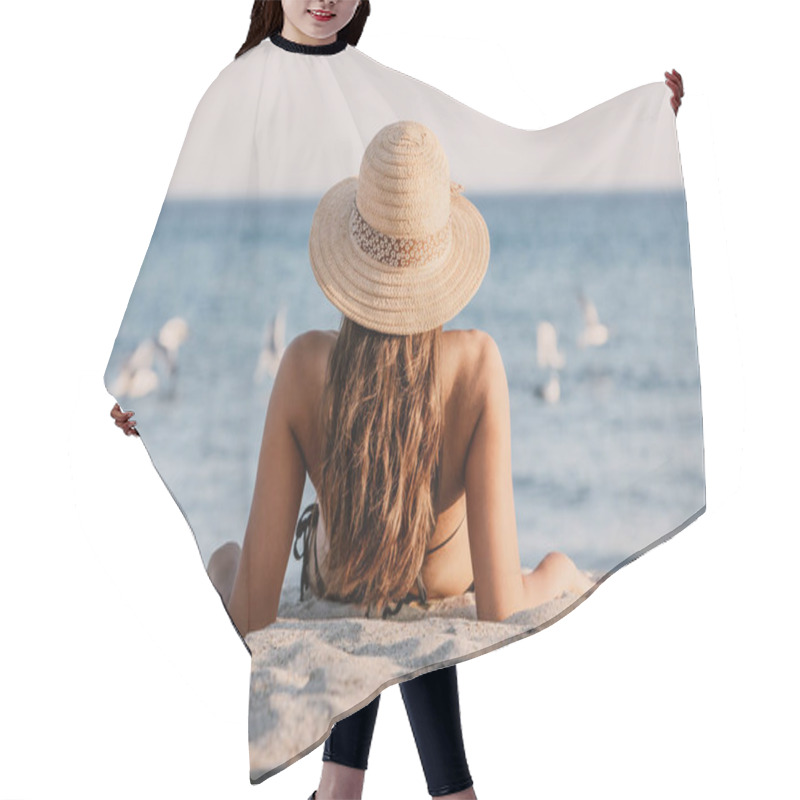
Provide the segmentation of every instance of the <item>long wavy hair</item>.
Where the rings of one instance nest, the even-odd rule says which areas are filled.
[[[284,15],[280,0],[255,0],[251,13],[251,21],[246,40],[234,57],[237,58],[257,45],[266,38],[282,31],[284,22]],[[350,22],[337,33],[337,40],[345,39],[352,47],[357,45],[370,12],[370,0],[362,0]]]
[[[436,499],[438,494],[443,436],[443,406],[441,374],[442,327],[414,335],[396,335],[374,332],[343,316],[338,337],[330,356],[320,412],[324,443],[318,499],[330,546],[325,558],[325,586],[317,585],[318,596],[366,605],[384,616],[390,603],[404,600],[414,586],[423,602],[428,599],[421,573],[427,547],[437,522]]]

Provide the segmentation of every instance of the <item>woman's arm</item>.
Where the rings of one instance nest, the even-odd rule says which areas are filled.
[[[485,333],[481,335],[475,391],[480,399],[480,412],[467,453],[465,480],[469,539],[475,587],[477,614],[479,620],[501,621],[526,606],[518,545],[513,493],[511,455],[510,408],[507,378],[499,350],[492,337]]]
[[[293,536],[302,498],[306,471],[303,456],[292,429],[297,411],[301,408],[303,344],[301,336],[292,341],[282,357],[270,398],[265,422],[250,513],[238,568],[228,608],[232,621],[243,637],[249,632],[263,628],[276,620],[282,586],[292,546]]]

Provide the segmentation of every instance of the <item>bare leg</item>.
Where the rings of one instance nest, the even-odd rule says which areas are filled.
[[[360,800],[363,789],[365,771],[349,767],[333,762],[323,762],[322,776],[314,800]],[[433,800],[478,800],[473,786],[459,792],[438,796]]]
[[[319,786],[316,792],[315,800],[361,800],[365,775],[365,770],[350,767],[331,761],[324,761]]]
[[[556,552],[550,552],[540,563],[533,572],[522,575],[525,595],[526,606],[532,608],[560,596],[566,591],[582,595],[595,584],[579,570],[569,557],[562,553]]]
[[[214,551],[209,562],[207,573],[221,597],[226,609],[231,595],[241,553],[241,549],[238,543],[229,541]]]

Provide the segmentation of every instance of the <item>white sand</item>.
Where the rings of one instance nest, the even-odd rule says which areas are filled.
[[[404,606],[397,615],[387,620],[364,618],[364,607],[308,598],[300,603],[298,586],[283,590],[276,623],[245,637],[252,654],[249,726],[251,781],[258,781],[286,767],[320,745],[328,737],[333,723],[366,705],[386,687],[438,667],[443,667],[497,648],[534,633],[571,609],[582,599],[568,593],[537,608],[520,611],[502,622],[477,622],[474,592],[431,602],[427,611],[418,604]]]

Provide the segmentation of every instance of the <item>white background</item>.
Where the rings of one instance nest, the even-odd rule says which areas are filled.
[[[440,88],[484,113],[524,129],[549,127],[677,67],[686,82],[678,129],[688,207],[704,413],[708,512],[678,536],[617,573],[572,614],[544,632],[458,666],[464,737],[479,798],[777,798],[797,796],[797,624],[798,526],[797,319],[796,93],[789,55],[796,48],[788,3],[686,2],[509,2],[376,0],[360,49],[374,58]],[[42,1],[2,5],[2,291],[0,295],[3,500],[0,509],[0,798],[307,798],[319,779],[322,747],[259,786],[249,785],[247,726],[249,659],[207,578],[191,532],[138,440],[114,428],[103,374],[193,111],[204,91],[245,40],[251,0]],[[382,696],[364,798],[428,797],[398,687],[391,686]]]

